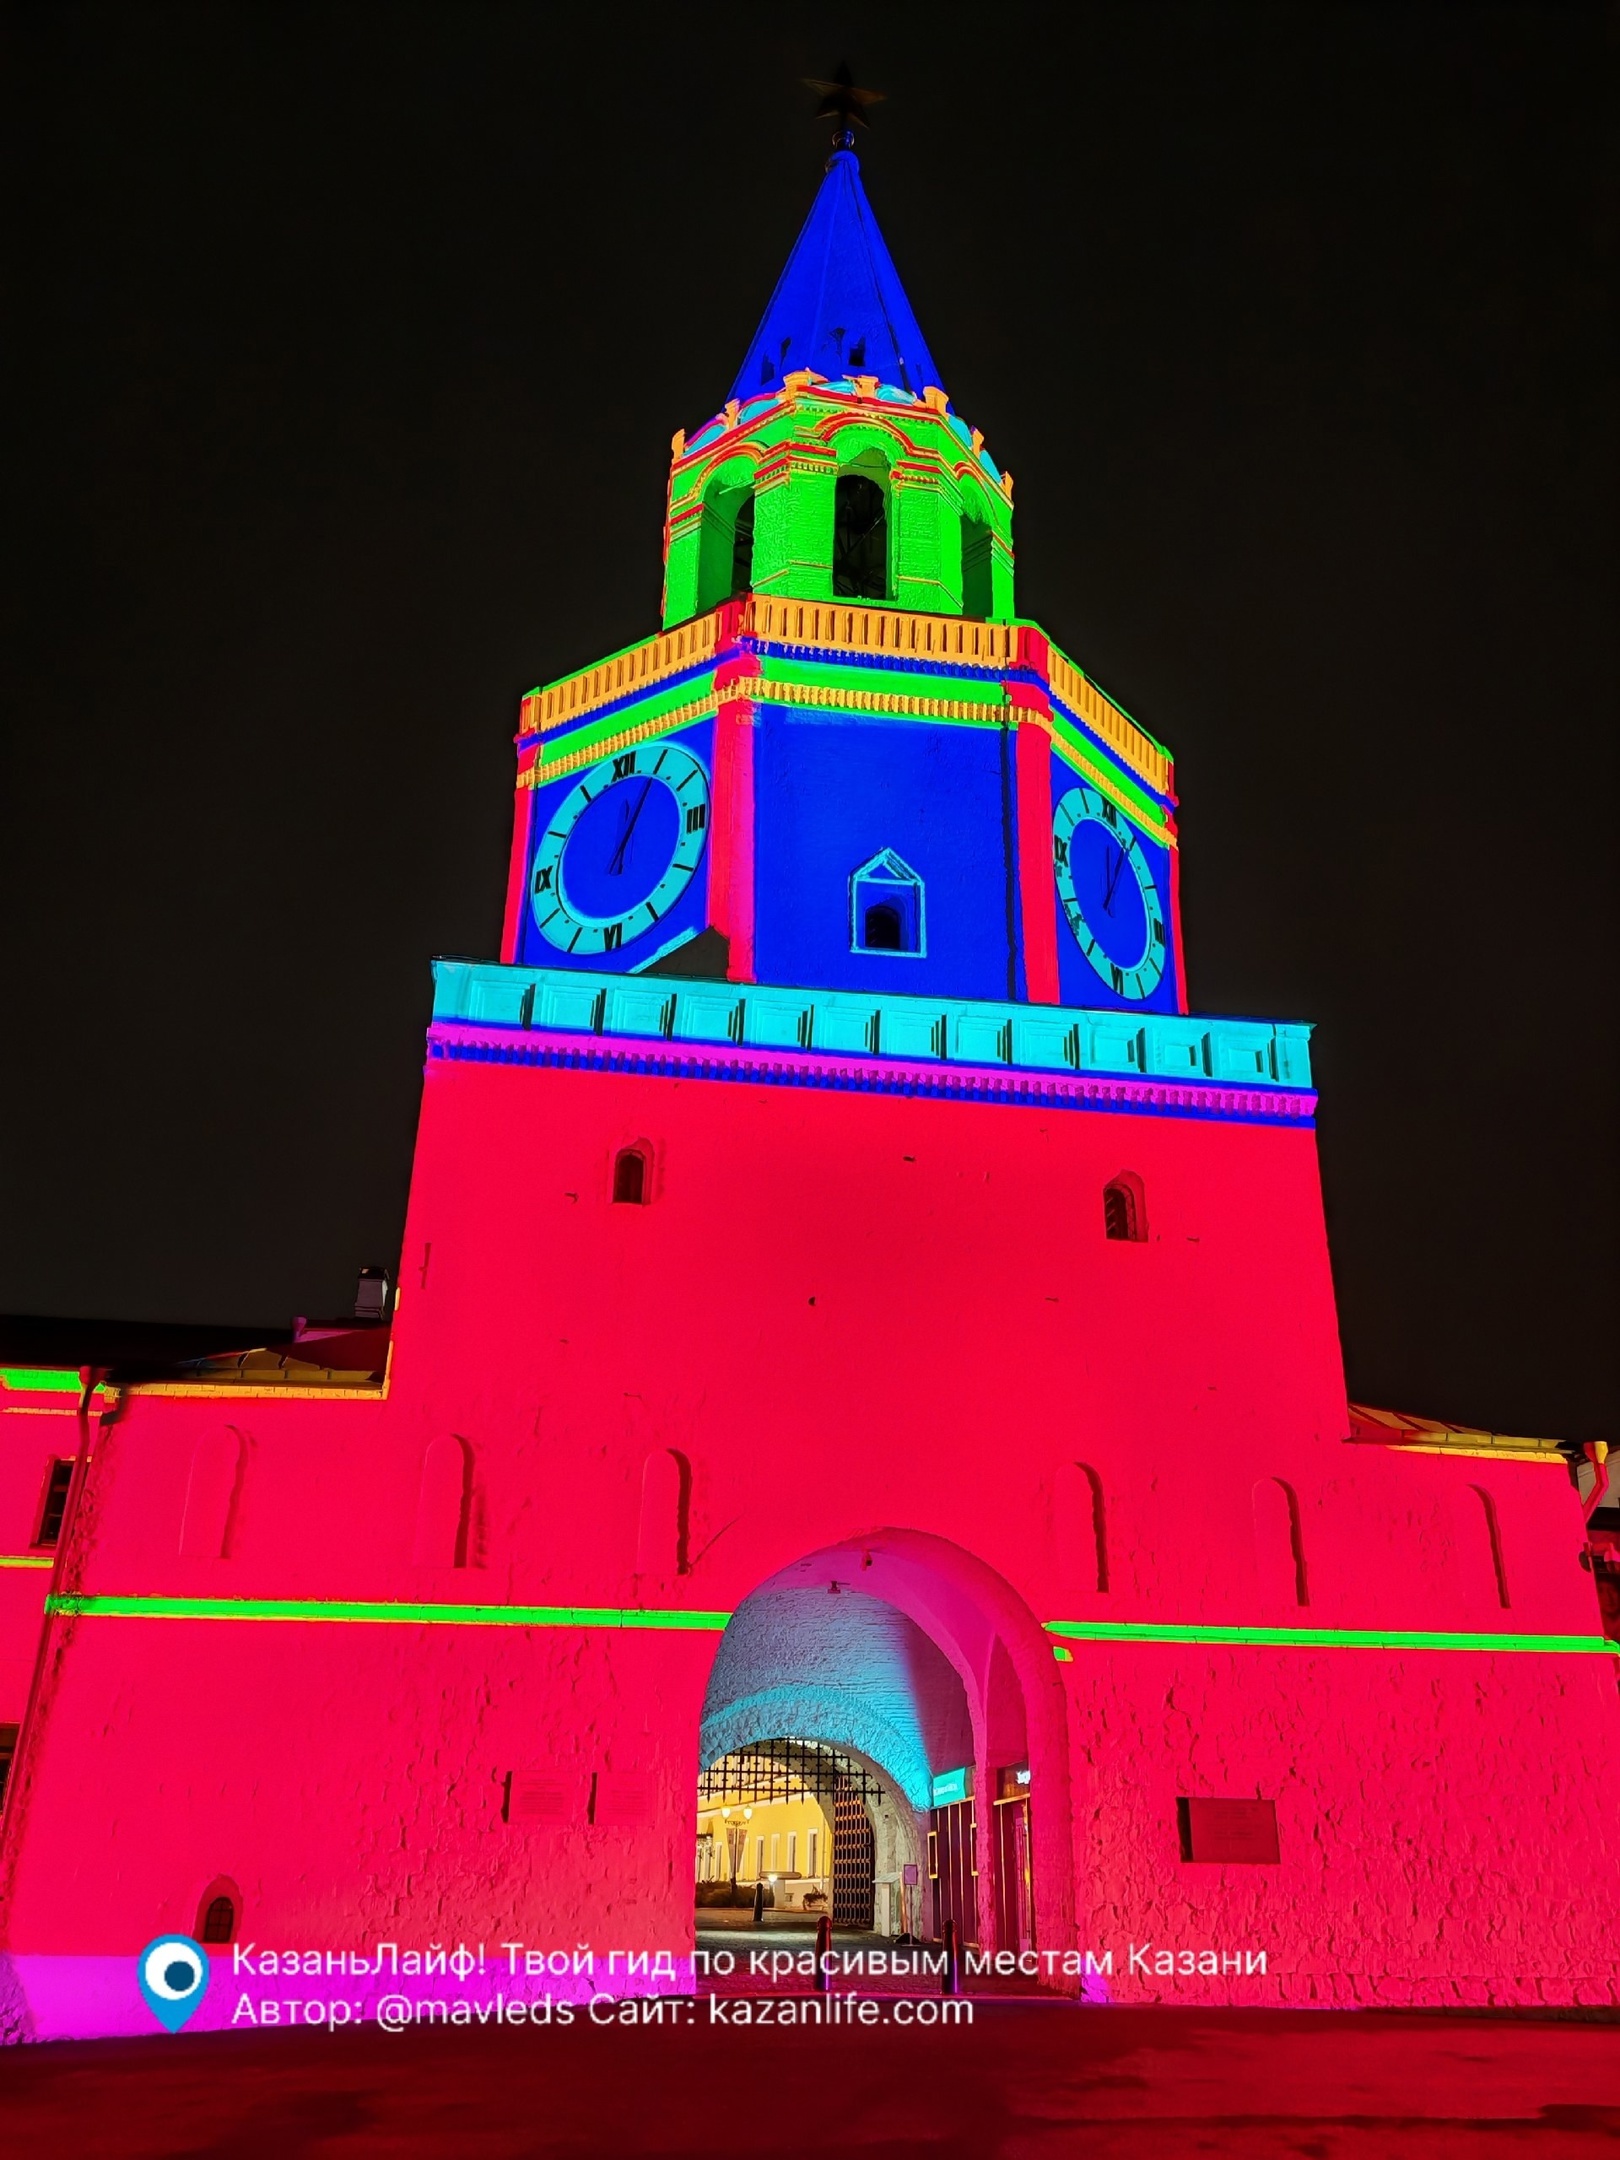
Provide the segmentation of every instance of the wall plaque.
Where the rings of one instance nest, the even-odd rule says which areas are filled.
[[[1253,1864],[1278,1864],[1280,1858],[1274,1801],[1267,1799],[1206,1799],[1178,1798],[1177,1805],[1182,1860],[1191,1862]]]
[[[515,1770],[509,1773],[503,1815],[508,1824],[561,1824],[572,1820],[576,1813],[577,1779],[557,1773],[528,1772]]]
[[[652,1779],[646,1773],[599,1770],[595,1776],[591,1820],[597,1827],[631,1827],[649,1823],[653,1815]]]

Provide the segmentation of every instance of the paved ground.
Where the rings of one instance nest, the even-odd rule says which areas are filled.
[[[623,2160],[645,2154],[664,2160],[911,2160],[1158,2160],[1158,2156],[1240,2155],[1252,2160],[1492,2160],[1526,2151],[1564,2157],[1620,2153],[1620,2025],[1490,2018],[1102,2009],[1006,2002],[978,2006],[971,2030],[737,2031],[710,2025],[705,2002],[680,2029],[442,2030],[395,2038],[376,2031],[199,2036],[19,2049],[0,2059],[0,2151],[84,2160],[334,2160],[362,2154],[388,2160]]]

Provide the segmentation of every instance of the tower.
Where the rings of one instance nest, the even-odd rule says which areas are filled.
[[[33,1455],[0,1461],[0,1505],[37,1526],[0,1609],[0,1725],[20,1729],[0,1833],[0,2025],[32,2037],[142,2029],[132,1954],[176,1929],[345,1962],[355,1997],[421,1982],[452,1942],[501,1946],[491,1982],[534,1998],[693,1985],[702,1896],[751,1877],[804,1915],[958,1938],[1066,1991],[1215,2002],[1613,2002],[1614,1833],[1598,1801],[1620,1776],[1612,1661],[1576,1551],[1581,1513],[1559,1450],[1347,1405],[1316,1156],[1308,1028],[1187,1010],[1170,756],[1015,606],[1011,482],[951,405],[842,142],[722,411],[672,445],[663,624],[638,644],[525,697],[501,959],[439,961],[398,1297],[386,1350],[343,1329],[161,1374],[24,1375]],[[76,1453],[37,1463],[47,1417],[72,1418]],[[234,1986],[196,2022],[232,2022]]]
[[[644,976],[687,975],[905,998],[918,996],[1165,1014],[1185,1010],[1178,929],[1173,779],[1169,755],[1015,607],[1012,480],[950,400],[874,220],[853,148],[839,146],[723,410],[671,446],[662,635],[524,699],[505,959],[530,966]]]

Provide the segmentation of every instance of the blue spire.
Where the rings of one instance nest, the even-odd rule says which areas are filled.
[[[786,373],[809,368],[828,378],[865,374],[918,395],[927,385],[944,388],[867,200],[854,151],[839,147],[830,158],[821,187],[730,394],[740,402],[781,387]]]

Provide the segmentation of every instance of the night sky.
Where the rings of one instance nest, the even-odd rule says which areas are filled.
[[[268,1322],[345,1308],[358,1265],[398,1254],[435,954],[497,951],[518,695],[656,628],[668,439],[721,402],[819,180],[827,136],[799,79],[849,61],[887,95],[862,154],[869,193],[954,401],[1015,476],[1020,603],[1177,754],[1193,1009],[1315,1021],[1325,1182],[1352,1395],[1498,1429],[1614,1439],[1613,520],[1605,12],[1597,7],[1153,5],[641,10],[483,6],[13,6],[1,58],[11,85],[4,892],[7,975],[0,1309],[21,1313]]]

